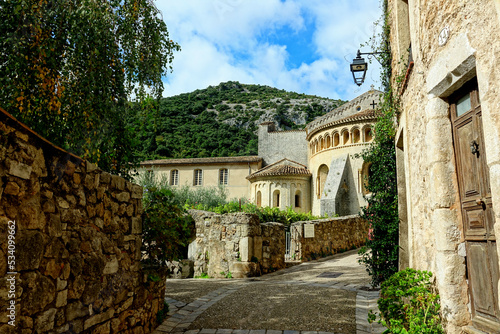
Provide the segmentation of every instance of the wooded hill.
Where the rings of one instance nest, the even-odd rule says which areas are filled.
[[[237,82],[226,82],[213,87],[161,99],[159,113],[147,116],[136,108],[127,116],[129,125],[136,135],[137,153],[142,160],[166,158],[182,158],[257,155],[257,129],[259,124],[266,121],[274,121],[280,130],[300,129],[315,118],[324,114],[346,102],[280,90],[266,86],[241,84]]]

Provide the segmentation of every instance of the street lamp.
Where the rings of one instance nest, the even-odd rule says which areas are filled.
[[[365,59],[361,57],[361,55],[365,55],[374,56],[374,57],[380,64],[380,60],[374,55],[385,53],[387,52],[376,52],[362,53],[358,49],[357,56],[357,57],[353,59],[353,61],[350,65],[350,69],[353,75],[354,82],[359,86],[363,84],[366,74],[368,66],[368,64],[365,60]]]
[[[367,62],[361,56],[360,50],[358,50],[357,56],[350,65],[350,68],[353,75],[354,82],[359,86],[363,83],[365,78],[368,66]]]

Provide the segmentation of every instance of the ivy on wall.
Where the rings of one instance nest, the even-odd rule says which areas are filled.
[[[367,198],[368,205],[362,209],[361,216],[370,223],[372,230],[370,238],[360,252],[361,257],[360,262],[364,263],[371,277],[372,285],[377,286],[398,271],[398,248],[399,226],[397,190],[395,139],[396,130],[394,121],[398,113],[398,99],[397,90],[391,85],[392,63],[390,40],[390,28],[388,22],[388,8],[387,0],[383,0],[383,6],[382,31],[376,44],[372,45],[373,50],[380,52],[379,60],[382,66],[381,78],[384,91],[383,100],[380,106],[380,115],[374,128],[375,136],[373,144],[359,155],[370,165],[369,178],[365,188],[371,193]]]

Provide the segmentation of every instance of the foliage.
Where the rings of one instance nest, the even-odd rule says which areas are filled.
[[[163,309],[159,310],[156,316],[157,324],[162,324],[163,322],[167,317],[169,311],[169,307],[168,303],[164,301],[164,305]]]
[[[383,31],[381,36],[381,42],[374,50],[381,51],[382,75],[383,84],[386,90],[383,96],[383,100],[380,105],[380,115],[374,128],[375,134],[375,140],[369,148],[363,151],[360,155],[369,166],[369,179],[365,186],[371,194],[366,197],[368,205],[362,209],[361,216],[369,222],[372,229],[371,238],[367,241],[366,246],[361,248],[360,253],[362,257],[360,261],[366,265],[368,273],[371,275],[372,285],[376,286],[383,282],[398,270],[398,242],[399,226],[397,193],[396,160],[394,137],[395,137],[395,127],[394,120],[397,115],[399,103],[393,88],[390,84],[391,70],[391,57],[389,39],[389,26],[387,20],[387,1],[384,0],[384,15]]]
[[[215,212],[221,214],[240,212],[245,212],[247,213],[256,214],[261,222],[276,222],[288,225],[295,222],[313,220],[323,218],[321,217],[314,216],[310,213],[301,213],[296,212],[290,207],[283,211],[275,207],[258,207],[252,203],[247,203],[240,201],[232,201],[222,205],[211,207],[200,205],[191,206],[190,208]]]
[[[185,211],[176,199],[171,191],[167,189],[148,188],[143,199],[144,203],[143,226],[143,236],[142,251],[146,255],[143,259],[143,263],[154,265],[164,265],[166,261],[176,260],[182,257],[191,239],[194,232],[194,221]]]
[[[304,124],[295,124],[298,119],[311,120],[339,106],[345,102],[290,92],[260,85],[248,85],[230,81],[203,89],[162,99],[159,104],[159,112],[157,117],[143,113],[141,105],[135,103],[133,111],[126,115],[126,122],[133,130],[135,134],[134,141],[138,143],[137,154],[142,160],[162,158],[185,158],[256,155],[258,143],[256,134],[257,126],[264,120],[275,120],[281,129],[296,129],[304,126]]]
[[[83,157],[116,174],[126,174],[134,160],[132,128],[122,120],[128,107],[127,100],[133,96],[144,101],[147,93],[154,97],[161,97],[163,87],[162,78],[170,69],[174,51],[179,49],[179,45],[170,40],[165,23],[151,0],[103,0],[60,1],[50,0],[3,0],[0,7],[0,30],[2,34],[0,41],[0,105],[14,116],[54,143]]]
[[[209,273],[202,273],[198,276],[196,276],[193,278],[206,279],[212,278],[207,274]]]
[[[380,313],[380,319],[377,321],[389,329],[384,333],[405,334],[419,334],[423,333],[434,334],[439,334],[443,333],[439,312],[440,308],[439,295],[435,293],[430,281],[432,274],[426,271],[418,271],[409,267],[408,269],[398,272],[382,283],[381,298],[377,301]],[[370,314],[371,321],[375,320],[375,314]]]

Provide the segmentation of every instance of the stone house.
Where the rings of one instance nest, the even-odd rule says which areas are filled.
[[[388,9],[391,28],[390,34],[393,62],[392,80],[394,85],[403,77],[398,93],[401,99],[401,113],[397,121],[398,128],[396,137],[400,223],[400,268],[410,267],[434,272],[441,299],[443,318],[447,333],[500,333],[499,286],[499,264],[496,236],[500,231],[500,99],[498,92],[500,67],[496,64],[500,50],[500,1],[455,1],[388,0]]]
[[[258,206],[269,206],[284,209],[291,207],[298,212],[311,212],[315,215],[333,214],[346,215],[357,214],[362,206],[366,204],[364,197],[367,193],[364,185],[367,179],[369,169],[362,159],[355,156],[368,146],[373,140],[372,127],[377,118],[374,109],[379,102],[381,92],[373,89],[309,123],[304,130],[276,131],[274,122],[265,122],[260,125],[258,132],[258,157],[235,157],[151,160],[141,163],[141,167],[150,170],[156,170],[165,176],[170,184],[174,186],[186,184],[193,187],[225,185],[229,192],[229,198],[238,198],[245,197]]]

